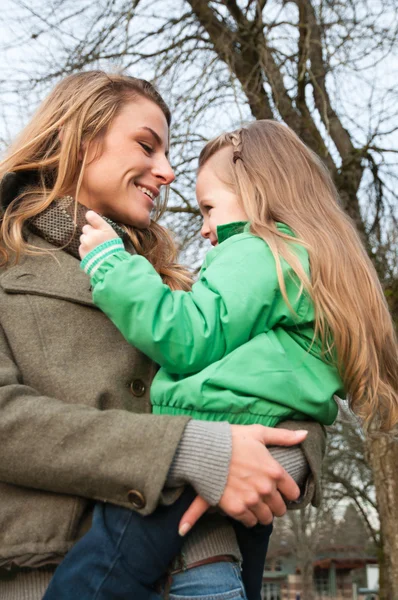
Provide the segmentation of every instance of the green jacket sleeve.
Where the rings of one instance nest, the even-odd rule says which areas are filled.
[[[183,374],[197,372],[226,355],[258,333],[269,330],[278,322],[292,322],[292,317],[281,295],[278,283],[274,258],[267,244],[259,238],[245,233],[231,237],[213,251],[212,260],[208,260],[191,292],[173,291],[165,284],[149,262],[141,256],[132,256],[126,252],[119,252],[103,262],[92,277],[94,302],[106,313],[127,340],[170,372]],[[290,300],[294,308],[297,303],[298,286],[291,277],[286,277],[289,268],[284,264],[284,274]]]

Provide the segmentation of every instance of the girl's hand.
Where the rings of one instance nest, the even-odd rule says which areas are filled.
[[[299,488],[292,478],[269,453],[265,445],[277,445],[290,446],[300,444],[306,437],[308,431],[294,431],[264,427],[260,425],[232,425],[232,454],[227,484],[218,506],[228,515],[240,521],[248,527],[253,526],[257,523],[268,524],[272,522],[274,516],[282,516],[286,511],[285,500],[294,500],[298,498],[300,493]],[[180,522],[179,529],[180,535],[185,535],[189,530],[208,509],[209,505],[204,499],[198,496],[185,513]]]
[[[114,230],[102,217],[93,211],[89,210],[86,214],[86,219],[88,224],[83,226],[80,238],[79,254],[82,259],[93,249],[104,242],[118,237],[117,233]]]

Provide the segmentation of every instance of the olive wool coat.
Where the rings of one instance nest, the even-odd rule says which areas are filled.
[[[153,511],[158,502],[168,471],[188,418],[151,416],[139,414],[151,412],[149,389],[156,367],[148,358],[125,342],[116,328],[92,302],[89,280],[79,269],[79,261],[64,251],[42,256],[24,256],[19,265],[0,271],[0,566],[11,564],[35,566],[60,560],[88,526],[94,499],[136,509],[143,514]],[[33,235],[30,242],[42,249],[54,251],[54,246]]]

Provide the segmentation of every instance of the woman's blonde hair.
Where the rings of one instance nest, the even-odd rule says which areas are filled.
[[[150,83],[142,79],[99,71],[89,71],[65,77],[53,90],[40,106],[31,120],[10,148],[5,158],[0,165],[0,181],[6,172],[26,172],[32,182],[32,173],[35,184],[24,189],[7,207],[1,217],[0,238],[0,249],[2,264],[8,263],[12,254],[18,262],[20,255],[38,253],[37,249],[27,243],[23,234],[25,224],[50,206],[53,201],[68,194],[75,186],[78,192],[83,176],[88,148],[91,142],[100,141],[114,119],[126,103],[138,98],[146,98],[157,104],[163,112],[169,126],[171,121],[170,111],[160,95]],[[176,263],[177,250],[170,233],[156,222],[164,211],[167,200],[167,195],[158,203],[155,218],[147,229],[141,230],[130,227],[125,227],[138,252],[147,257],[169,286],[180,289],[189,289],[192,281],[188,271]],[[81,155],[83,143],[86,148],[82,159]],[[62,144],[59,140],[62,131]]]
[[[316,318],[315,336],[322,344],[325,359],[334,357],[343,381],[352,410],[363,419],[364,427],[390,431],[398,423],[398,361],[397,342],[392,321],[380,282],[352,221],[341,208],[337,191],[325,166],[315,154],[305,146],[290,128],[271,120],[263,120],[231,133],[226,133],[209,142],[202,151],[199,160],[199,171],[215,153],[224,148],[231,147],[226,173],[219,174],[238,196],[251,224],[252,233],[264,239],[270,247],[276,262],[279,283],[284,297],[288,303],[281,265],[281,257],[288,262],[300,280],[302,288],[313,298]],[[311,273],[310,281],[292,247],[292,242],[302,244],[309,253]],[[285,223],[293,231],[295,238],[284,234],[275,227],[277,222]]]

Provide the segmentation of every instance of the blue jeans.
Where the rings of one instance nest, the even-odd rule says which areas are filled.
[[[178,534],[178,524],[183,514],[196,495],[189,486],[172,506],[159,506],[151,515],[144,517],[130,510],[109,504],[97,504],[94,512],[92,528],[71,550],[56,571],[43,600],[70,600],[76,598],[82,600],[160,600],[157,584],[167,571],[172,560],[180,553],[183,540]],[[269,536],[272,528],[259,526],[250,530],[234,522],[243,556],[243,579],[250,592],[247,596],[249,600],[259,600],[260,596],[262,573]],[[192,568],[185,572],[175,576],[173,586],[179,581],[192,579]],[[203,566],[203,573],[210,569],[209,574],[216,568],[211,565],[225,565],[221,568],[229,572],[232,568],[224,566],[234,563],[214,563]],[[204,588],[206,595],[211,596],[211,576]],[[232,592],[235,588],[231,589],[227,587],[225,591]],[[221,581],[223,588],[225,582]]]
[[[218,562],[186,570],[174,576],[172,582],[169,595],[169,600],[247,600],[238,563],[222,562]]]

